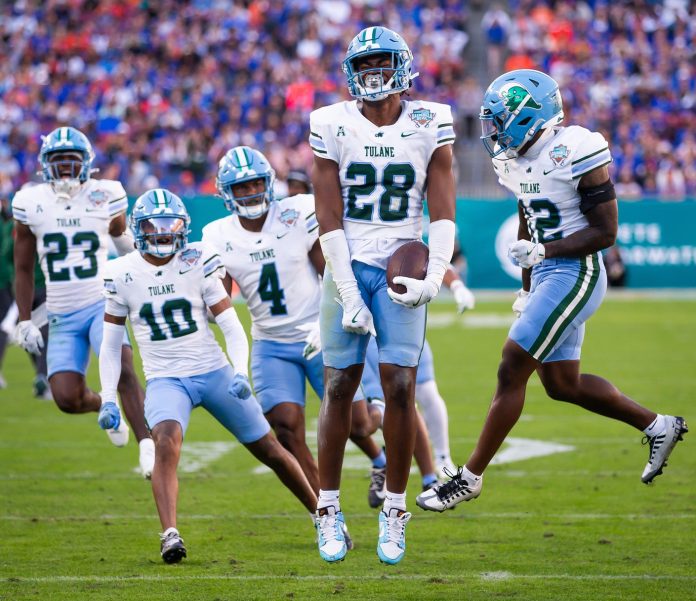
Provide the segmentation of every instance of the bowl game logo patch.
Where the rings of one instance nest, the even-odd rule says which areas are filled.
[[[89,193],[88,199],[92,207],[96,208],[100,208],[104,206],[107,202],[107,196],[105,191],[101,190],[94,190]]]
[[[280,213],[279,220],[285,225],[289,227],[294,225],[297,221],[300,215],[298,210],[292,209],[285,209]]]
[[[423,127],[427,128],[434,118],[435,118],[436,114],[428,109],[424,108],[418,108],[420,109],[415,109],[408,115],[411,120],[415,123],[417,127]]]
[[[562,166],[569,155],[569,150],[567,146],[561,144],[553,148],[549,153],[549,155],[554,164],[558,167]]]
[[[179,256],[180,261],[186,266],[190,268],[194,266],[202,255],[202,251],[194,248],[189,248],[181,252]]]

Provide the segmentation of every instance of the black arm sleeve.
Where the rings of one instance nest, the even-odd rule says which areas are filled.
[[[599,204],[613,200],[616,198],[615,187],[610,179],[605,182],[595,186],[584,188],[579,188],[578,191],[581,197],[580,208],[581,212],[584,214]]]

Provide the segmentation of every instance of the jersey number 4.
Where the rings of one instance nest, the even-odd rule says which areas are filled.
[[[271,315],[287,315],[287,308],[283,301],[285,296],[283,290],[280,286],[275,263],[268,263],[263,265],[260,276],[258,288],[258,292],[262,301],[271,303],[270,310]]]
[[[381,179],[381,186],[384,190],[379,199],[378,206],[379,219],[384,222],[400,221],[406,218],[409,201],[409,193],[415,182],[416,174],[412,165],[408,163],[393,163],[385,166]],[[374,203],[363,203],[358,207],[358,197],[372,195],[378,184],[378,173],[376,167],[370,163],[353,162],[347,167],[345,178],[350,181],[362,180],[362,183],[350,184],[348,188],[348,200],[346,217],[359,220],[370,221],[374,220]]]
[[[167,300],[163,305],[161,311],[171,338],[178,338],[196,332],[198,329],[196,323],[192,317],[192,308],[190,302],[185,298]],[[150,337],[151,341],[162,341],[169,338],[157,322],[154,313],[152,303],[146,303],[141,309],[139,313],[140,317],[145,320],[151,331]],[[178,316],[183,323],[179,323]]]
[[[56,232],[43,235],[43,247],[49,249],[46,255],[46,263],[49,282],[69,281],[71,279],[70,270],[68,266],[59,269],[56,264],[66,259],[68,255],[68,239],[65,234]],[[78,232],[73,235],[70,243],[74,247],[82,247],[85,243],[89,246],[81,249],[88,264],[75,266],[73,268],[74,275],[79,279],[91,278],[96,276],[98,266],[96,254],[100,246],[99,238],[95,232]]]

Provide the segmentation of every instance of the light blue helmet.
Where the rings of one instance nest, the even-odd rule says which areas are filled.
[[[413,56],[408,46],[402,37],[392,30],[378,26],[373,26],[363,30],[351,41],[342,64],[342,68],[347,77],[348,87],[351,96],[371,101],[377,101],[385,98],[389,95],[407,90],[411,86],[411,82],[419,73],[412,73]],[[357,72],[356,65],[356,60],[372,54],[389,54],[391,58],[391,67],[379,69],[372,68]]]
[[[57,128],[44,137],[38,158],[41,168],[41,174],[45,182],[50,183],[56,193],[60,196],[70,197],[78,190],[80,185],[89,179],[93,170],[94,152],[91,144],[85,135],[75,128],[66,126]]]
[[[266,158],[262,153],[247,146],[238,146],[229,150],[219,162],[216,183],[216,187],[224,200],[225,206],[229,211],[237,213],[242,217],[249,219],[257,219],[267,213],[270,203],[274,200],[273,187],[275,179],[275,172]],[[232,189],[235,185],[254,180],[263,179],[266,187],[262,193],[244,196],[235,196]]]
[[[185,248],[189,231],[190,217],[186,208],[180,197],[165,189],[158,188],[147,191],[136,200],[131,212],[129,224],[134,236],[136,247],[140,252],[159,257],[167,257]]]
[[[520,69],[503,74],[492,82],[485,93],[479,117],[482,125],[482,140],[491,157],[504,153],[509,158],[515,158],[522,147],[540,130],[560,123],[564,117],[561,97],[558,85],[554,79],[542,72],[529,69]]]

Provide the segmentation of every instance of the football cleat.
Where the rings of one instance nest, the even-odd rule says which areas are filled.
[[[419,507],[425,510],[442,512],[447,509],[451,509],[461,502],[468,501],[477,498],[480,494],[482,486],[482,477],[475,481],[469,481],[463,475],[463,468],[459,467],[455,475],[447,469],[445,473],[452,478],[449,481],[423,492],[416,497],[416,502]]]
[[[161,556],[165,563],[170,564],[178,563],[188,555],[183,540],[180,536],[178,530],[175,528],[169,528],[165,533],[160,534],[161,546]]]
[[[350,551],[354,548],[354,544],[351,536],[349,532],[347,527],[344,522],[342,525],[342,528],[345,540],[347,550]]]
[[[336,511],[336,506],[330,506],[316,510],[315,525],[318,535],[317,539],[320,557],[330,563],[341,561],[345,558],[348,548],[345,536],[345,521],[341,511]]]
[[[676,417],[665,415],[666,427],[664,431],[652,437],[646,436],[643,440],[643,444],[649,444],[650,449],[649,458],[641,477],[642,482],[646,484],[650,483],[659,475],[663,473],[663,468],[667,466],[667,459],[678,442],[683,440],[682,435],[688,432],[686,421],[682,417],[676,416]]]
[[[155,448],[154,441],[150,438],[145,438],[139,442],[139,464],[142,475],[146,479],[151,479],[155,461]]]
[[[382,563],[393,565],[398,563],[404,558],[406,547],[405,532],[406,524],[413,517],[411,513],[395,508],[391,508],[388,516],[384,511],[380,511],[379,516],[379,535],[377,547],[377,553],[379,558]]]
[[[381,468],[372,468],[370,476],[370,482],[368,492],[368,503],[371,508],[378,508],[383,504],[386,493],[386,489],[385,485],[386,481],[386,466]]]
[[[447,470],[450,473],[456,473],[457,468],[449,455],[438,455],[436,458],[436,473],[438,476],[438,478],[444,480],[447,476]]]

